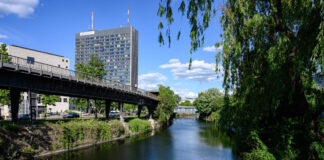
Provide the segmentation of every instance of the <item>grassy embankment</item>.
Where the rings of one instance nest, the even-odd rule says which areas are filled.
[[[128,126],[117,120],[104,121],[93,119],[84,120],[76,119],[74,120],[68,120],[60,121],[56,120],[48,121],[43,120],[37,122],[37,125],[31,126],[26,126],[19,124],[14,124],[6,122],[0,122],[0,159],[6,159],[29,158],[33,157],[35,154],[64,149],[69,149],[83,145],[89,144],[93,144],[112,140],[116,138],[125,137],[135,134],[152,131],[152,127],[150,121],[137,119],[130,120]]]

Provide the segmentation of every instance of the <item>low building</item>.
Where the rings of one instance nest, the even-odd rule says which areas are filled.
[[[60,70],[70,69],[70,61],[68,58],[58,55],[33,49],[23,47],[14,45],[9,45],[11,46],[7,46],[8,52],[9,55],[23,59],[30,65],[37,65],[37,63],[42,63],[60,68],[63,68]],[[55,103],[55,105],[56,106],[52,105],[47,106],[47,113],[51,113],[64,112],[64,111],[69,109],[69,97],[64,96],[60,96],[59,101]],[[19,114],[29,114],[30,110],[29,111],[28,95],[25,91],[23,94],[22,92],[22,101],[19,108]],[[41,99],[39,93],[37,96],[37,103],[36,112],[39,114],[44,112],[46,107],[42,104]],[[6,106],[1,106],[1,116],[10,116],[10,107]],[[66,71],[67,75],[70,72]]]

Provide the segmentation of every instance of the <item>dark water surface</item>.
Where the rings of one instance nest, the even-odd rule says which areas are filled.
[[[71,160],[99,160],[103,159],[120,160],[230,160],[235,159],[235,155],[233,154],[234,144],[226,134],[218,130],[216,126],[212,123],[201,122],[194,118],[181,118],[175,120],[173,125],[167,129],[164,130],[157,133],[153,136],[145,135],[116,142],[99,145],[89,148],[65,153],[46,158],[54,160],[62,159]]]

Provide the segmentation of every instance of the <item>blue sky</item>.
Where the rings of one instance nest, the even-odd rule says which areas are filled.
[[[175,13],[175,22],[171,27],[172,41],[170,49],[168,45],[162,46],[158,43],[158,38],[159,32],[157,28],[160,18],[156,15],[158,7],[159,0],[91,0],[0,0],[0,41],[9,45],[17,45],[61,55],[71,59],[71,67],[73,68],[75,56],[75,33],[80,32],[87,31],[91,25],[91,11],[94,11],[94,30],[113,28],[127,25],[127,9],[130,5],[130,24],[136,28],[139,32],[139,87],[146,89],[152,89],[156,88],[157,84],[169,85],[175,92],[183,97],[195,97],[200,92],[214,87],[222,90],[222,78],[218,78],[214,71],[215,67],[215,56],[216,50],[221,51],[221,48],[216,49],[212,46],[217,42],[221,40],[220,35],[222,31],[219,20],[220,12],[213,18],[209,28],[205,32],[205,45],[192,54],[193,62],[192,70],[187,70],[190,56],[189,50],[190,48],[189,29],[188,20]],[[179,41],[176,40],[177,31],[181,29],[182,33]],[[174,0],[171,4],[176,6],[182,1]],[[220,5],[222,1],[214,1],[216,6]]]

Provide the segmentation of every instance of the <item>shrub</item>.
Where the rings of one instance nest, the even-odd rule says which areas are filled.
[[[129,127],[132,132],[141,132],[139,133],[147,132],[153,129],[152,128],[152,127],[150,122],[146,120],[142,120],[137,118],[132,120],[129,123]]]
[[[110,127],[112,136],[114,137],[118,137],[124,134],[125,132],[125,128],[122,122],[121,122],[117,120],[113,120],[108,123],[108,124]]]
[[[247,145],[252,148],[252,151],[243,155],[243,159],[246,160],[275,160],[275,157],[269,152],[267,147],[261,140],[258,135],[256,131],[251,131],[248,137],[247,138]]]
[[[256,149],[252,150],[252,152],[248,153],[247,153],[243,156],[243,160],[275,160],[275,157],[270,153],[266,150],[259,149]]]
[[[217,121],[215,120],[219,119],[220,114],[219,113],[220,110],[219,110],[215,112],[213,112],[211,113],[208,118],[209,121]]]
[[[321,159],[323,160],[324,158],[324,142],[313,142],[310,147],[311,153],[312,151],[312,155],[313,157],[311,158],[317,159]]]
[[[84,143],[87,139],[88,142],[89,140],[93,142],[101,141],[111,139],[113,130],[112,132],[111,126],[107,123],[102,121],[94,120],[84,120],[80,121],[76,121],[62,122],[57,123],[59,130],[62,134],[60,139],[59,140],[61,143],[63,148],[70,148],[79,145],[80,143]],[[60,145],[55,145],[51,147],[56,148]]]

